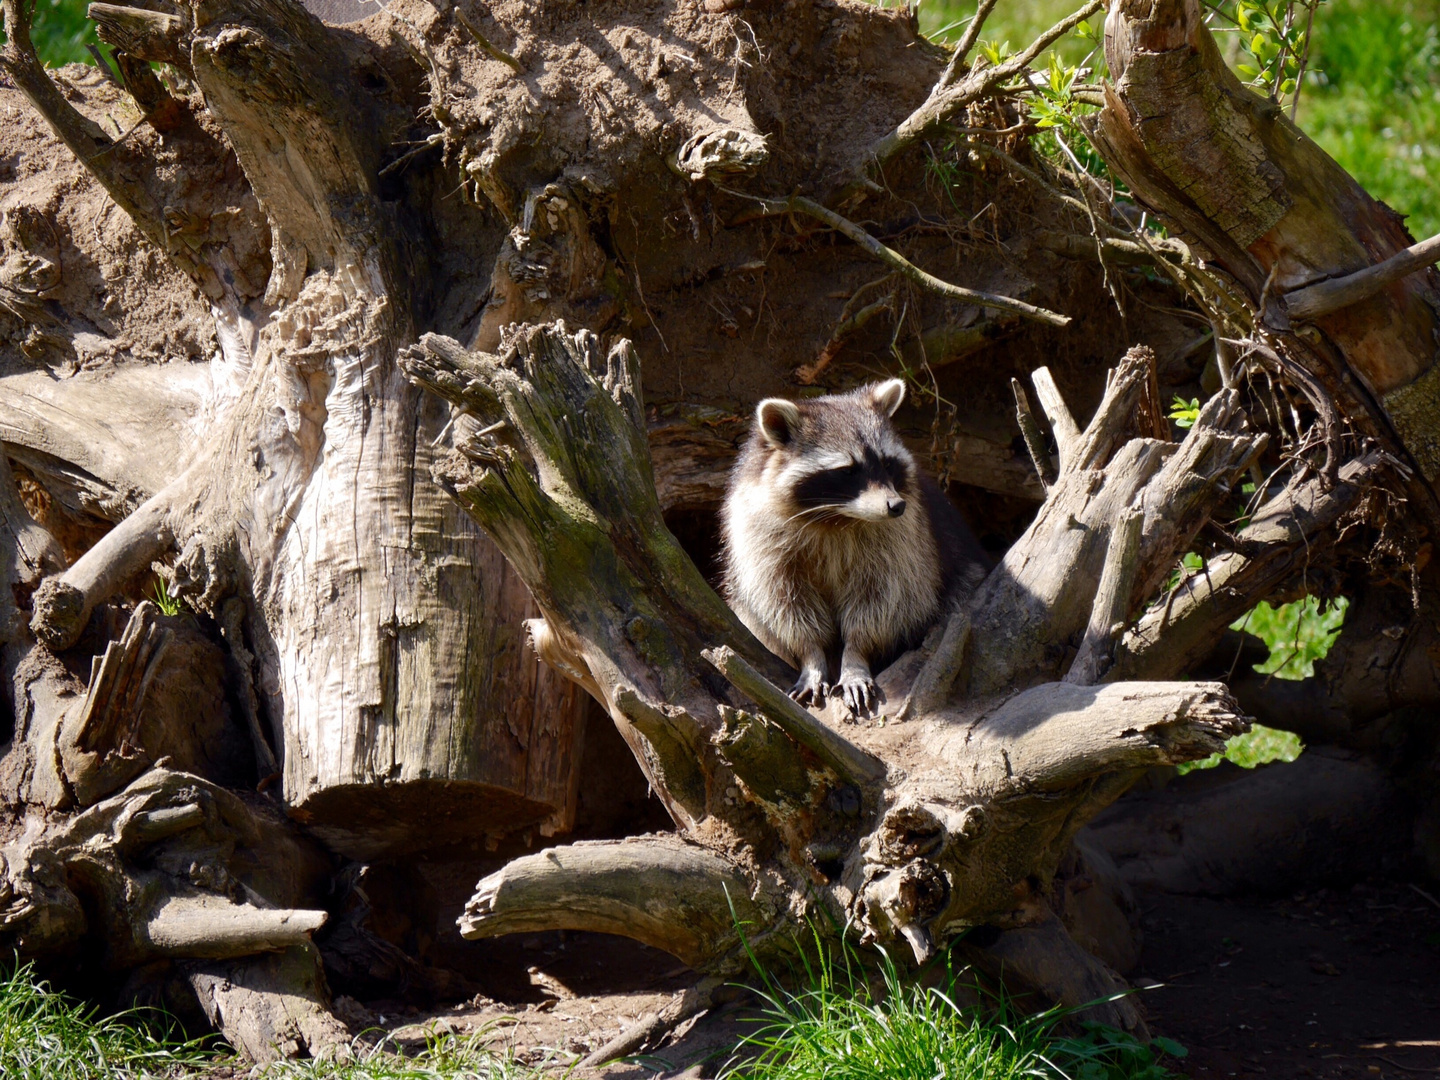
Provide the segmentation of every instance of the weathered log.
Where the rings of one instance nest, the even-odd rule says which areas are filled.
[[[0,943],[24,957],[58,957],[74,952],[85,939],[99,946],[98,962],[113,975],[155,960],[182,961],[207,1013],[230,1041],[258,1060],[318,1052],[349,1037],[328,1010],[328,993],[310,937],[328,918],[315,904],[324,897],[329,858],[280,814],[253,796],[248,802],[192,774],[154,767],[119,793],[49,828],[32,813],[29,828],[0,851]]]
[[[1199,0],[1123,0],[1112,7],[1106,21],[1106,53],[1113,82],[1105,87],[1106,105],[1092,131],[1098,149],[1140,200],[1196,240],[1241,286],[1264,321],[1278,333],[1290,330],[1282,297],[1387,261],[1414,244],[1398,214],[1372,198],[1274,104],[1245,89],[1226,65],[1205,23]],[[1315,351],[1311,363],[1352,422],[1374,435],[1392,438],[1392,450],[1410,455],[1423,479],[1432,483],[1440,473],[1440,378],[1433,344],[1440,327],[1440,279],[1432,268],[1391,280],[1384,288],[1324,314],[1310,309],[1311,328],[1300,335]],[[1434,495],[1423,483],[1415,493],[1433,517]]]
[[[962,613],[942,634],[900,724],[835,729],[778,690],[786,671],[754,642],[710,591],[663,525],[651,478],[633,352],[624,341],[603,355],[594,336],[557,326],[513,329],[499,355],[473,353],[432,334],[401,362],[409,375],[485,424],[436,470],[437,477],[492,534],[537,596],[546,619],[536,645],[603,702],[684,834],[681,839],[580,847],[528,857],[484,881],[461,924],[469,935],[553,926],[604,928],[677,950],[701,972],[722,972],[737,961],[727,896],[738,893],[760,916],[743,915],[760,951],[779,948],[816,902],[873,938],[906,942],[919,960],[961,930],[984,923],[1008,930],[1054,920],[1043,900],[1017,910],[1015,889],[1051,875],[1074,830],[1151,764],[1188,760],[1212,751],[1243,726],[1224,687],[1214,684],[1045,685],[972,703],[956,702],[948,689],[969,672],[967,617]],[[1125,439],[1133,409],[1108,401],[1078,439],[1069,475],[1088,468],[1103,485],[1112,454],[1122,475],[1140,442]],[[1207,451],[1160,453],[1147,479],[1166,457],[1200,470],[1219,454],[1220,478],[1238,472],[1258,443],[1251,437],[1218,437],[1210,425],[1232,418],[1219,408],[1192,438]],[[1111,375],[1112,392],[1119,403],[1147,381],[1142,354]],[[1175,484],[1183,518],[1197,528],[1204,518],[1199,479]],[[1047,984],[1074,1006],[1098,984],[1080,977]],[[994,589],[977,597],[977,617],[1005,632],[1004,619],[984,598],[1009,595]],[[1076,607],[1088,615],[1097,584],[1076,589]],[[708,916],[681,918],[664,894]],[[1173,559],[1175,545],[1156,538],[1154,558]],[[588,878],[600,901],[583,902],[578,882]],[[1115,543],[1120,552],[1144,550],[1138,535]],[[1139,1018],[1123,1010],[1106,1016],[1134,1027]],[[683,882],[656,889],[655,875]],[[1112,613],[1119,603],[1112,594],[1100,606]],[[1127,502],[1142,486],[1128,479]]]
[[[676,838],[655,836],[612,842],[579,843],[520,858],[483,880],[458,921],[463,937],[478,938],[508,933],[553,929],[587,930],[623,935],[668,952],[691,966],[736,971],[745,963],[739,938],[763,927],[766,912],[750,899],[751,883],[727,861]]]
[[[68,379],[6,367],[0,433],[45,491],[86,524],[83,542],[59,535],[76,562],[40,593],[35,631],[56,647],[75,641],[93,611],[158,561],[182,600],[223,623],[254,756],[294,811],[345,852],[361,855],[459,839],[476,817],[495,835],[529,828],[561,832],[573,816],[582,697],[567,683],[530,663],[516,625],[535,612],[521,582],[489,542],[424,477],[452,438],[444,415],[397,378],[394,351],[430,324],[493,348],[504,322],[565,316],[608,333],[628,325],[659,343],[648,374],[673,405],[733,415],[829,336],[832,305],[769,284],[799,270],[817,281],[810,292],[857,287],[875,273],[864,253],[833,254],[814,241],[776,250],[766,221],[726,225],[733,204],[714,184],[764,183],[777,192],[823,183],[830,165],[810,153],[810,105],[781,91],[812,65],[810,47],[845,28],[870,43],[836,72],[877,109],[876,133],[917,105],[944,64],[943,51],[917,40],[911,20],[875,8],[754,13],[755,47],[777,58],[738,80],[726,17],[671,3],[619,34],[567,5],[463,16],[421,5],[337,34],[299,6],[236,0],[169,14],[97,3],[95,22],[135,63],[162,58],[190,76],[173,83],[179,126],[158,130],[155,89],[134,66],[129,91],[150,122],[112,132],[87,117],[129,114],[124,93],[77,73],[45,72],[28,44],[25,3],[8,6],[5,107],[16,110],[4,149],[64,182],[4,181],[6,196],[26,196],[25,273],[6,262],[4,320],[27,320],[23,355],[85,369]],[[907,194],[874,241],[971,294],[1015,293],[1037,311],[1074,292],[1046,256],[1000,257],[951,276],[952,245],[913,222]],[[961,416],[948,431],[913,422],[952,480],[1031,500],[1041,493],[998,425]],[[937,371],[1017,328],[931,297],[920,333],[897,346]],[[714,508],[738,424],[726,420],[720,440],[672,443],[673,467],[658,478],[667,506]],[[552,69],[583,86],[569,54],[580,39],[612,65],[611,96],[582,93],[558,113],[529,108],[533,72]],[[138,289],[122,295],[112,281],[153,282],[192,328],[180,349],[125,350],[137,322],[171,318],[132,309]],[[101,242],[123,224],[69,208],[100,183],[141,233],[122,240],[154,264],[117,266]],[[727,318],[719,352],[686,303]],[[60,157],[19,101],[22,92],[74,157]],[[675,104],[675,123],[651,124],[650,88]],[[82,252],[65,267],[41,240],[48,231]],[[751,108],[783,108],[762,141]],[[668,240],[672,210],[686,217],[680,246]],[[838,360],[827,376],[843,381],[855,372]],[[19,234],[7,203],[7,252]],[[615,125],[616,108],[645,120]],[[705,475],[681,475],[702,459]]]
[[[341,1058],[350,1050],[350,1031],[328,1010],[329,994],[315,947],[304,943],[273,954],[220,963],[186,963],[185,970],[203,1011],[228,1042],[253,1062],[264,1063],[283,1058]]]
[[[1122,562],[1131,581],[1124,597],[1106,599],[1105,626],[1125,621],[1140,595],[1149,595],[1207,520],[1218,490],[1229,488],[1266,444],[1265,434],[1250,432],[1233,390],[1214,397],[1179,446],[1147,437],[1150,425],[1140,423],[1154,355],[1140,347],[1127,354],[1107,385],[1105,396],[1085,431],[1071,434],[1068,410],[1049,387],[1043,395],[1062,448],[1061,469],[1032,525],[983,585],[975,604],[973,657],[968,688],[974,694],[1061,677],[1093,610],[1108,551],[1119,535],[1111,526],[1132,506],[1144,514],[1136,558]],[[1123,608],[1125,617],[1111,617]]]

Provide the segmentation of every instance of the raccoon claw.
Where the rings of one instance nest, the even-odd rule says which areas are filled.
[[[823,676],[813,672],[804,672],[789,693],[791,698],[803,705],[821,706],[832,688],[824,682]]]
[[[878,702],[877,686],[868,675],[863,676],[859,675],[849,676],[842,675],[839,687],[843,701],[853,716],[870,715]]]

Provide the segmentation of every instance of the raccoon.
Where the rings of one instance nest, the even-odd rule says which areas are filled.
[[[988,567],[982,548],[936,482],[921,473],[890,422],[905,398],[905,382],[895,378],[847,393],[800,401],[771,398],[759,403],[751,434],[731,472],[723,513],[723,593],[740,620],[769,648],[801,669],[791,696],[802,703],[819,704],[836,689],[853,714],[872,711],[876,702],[872,671],[918,642],[946,605],[972,594]],[[827,651],[841,645],[839,679],[833,687],[827,682]]]

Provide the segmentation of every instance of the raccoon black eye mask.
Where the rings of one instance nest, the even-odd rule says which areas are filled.
[[[882,456],[866,445],[859,460],[853,460],[847,465],[818,472],[800,481],[795,487],[795,501],[802,507],[839,506],[853,502],[867,489],[874,486],[895,494],[889,505],[889,516],[898,516],[905,510],[905,500],[897,494],[905,489],[911,470],[903,460],[892,454]]]
[[[973,589],[984,572],[985,557],[962,520],[935,483],[924,476],[893,428],[892,417],[904,400],[905,384],[896,378],[848,393],[798,401],[773,398],[760,402],[752,432],[733,470],[723,511],[725,597],[747,627],[769,647],[801,669],[791,696],[815,705],[837,690],[853,714],[872,712],[877,702],[872,669],[915,643],[936,619],[946,602]],[[826,655],[840,646],[839,679],[829,682]]]

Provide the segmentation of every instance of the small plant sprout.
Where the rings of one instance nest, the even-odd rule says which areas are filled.
[[[1177,395],[1173,400],[1168,417],[1178,428],[1187,429],[1191,428],[1198,419],[1200,408],[1200,402],[1198,398],[1193,398],[1188,402]]]
[[[157,575],[152,585],[150,597],[162,613],[167,616],[175,616],[181,614],[184,608],[184,601],[170,592],[166,580],[162,577]]]

